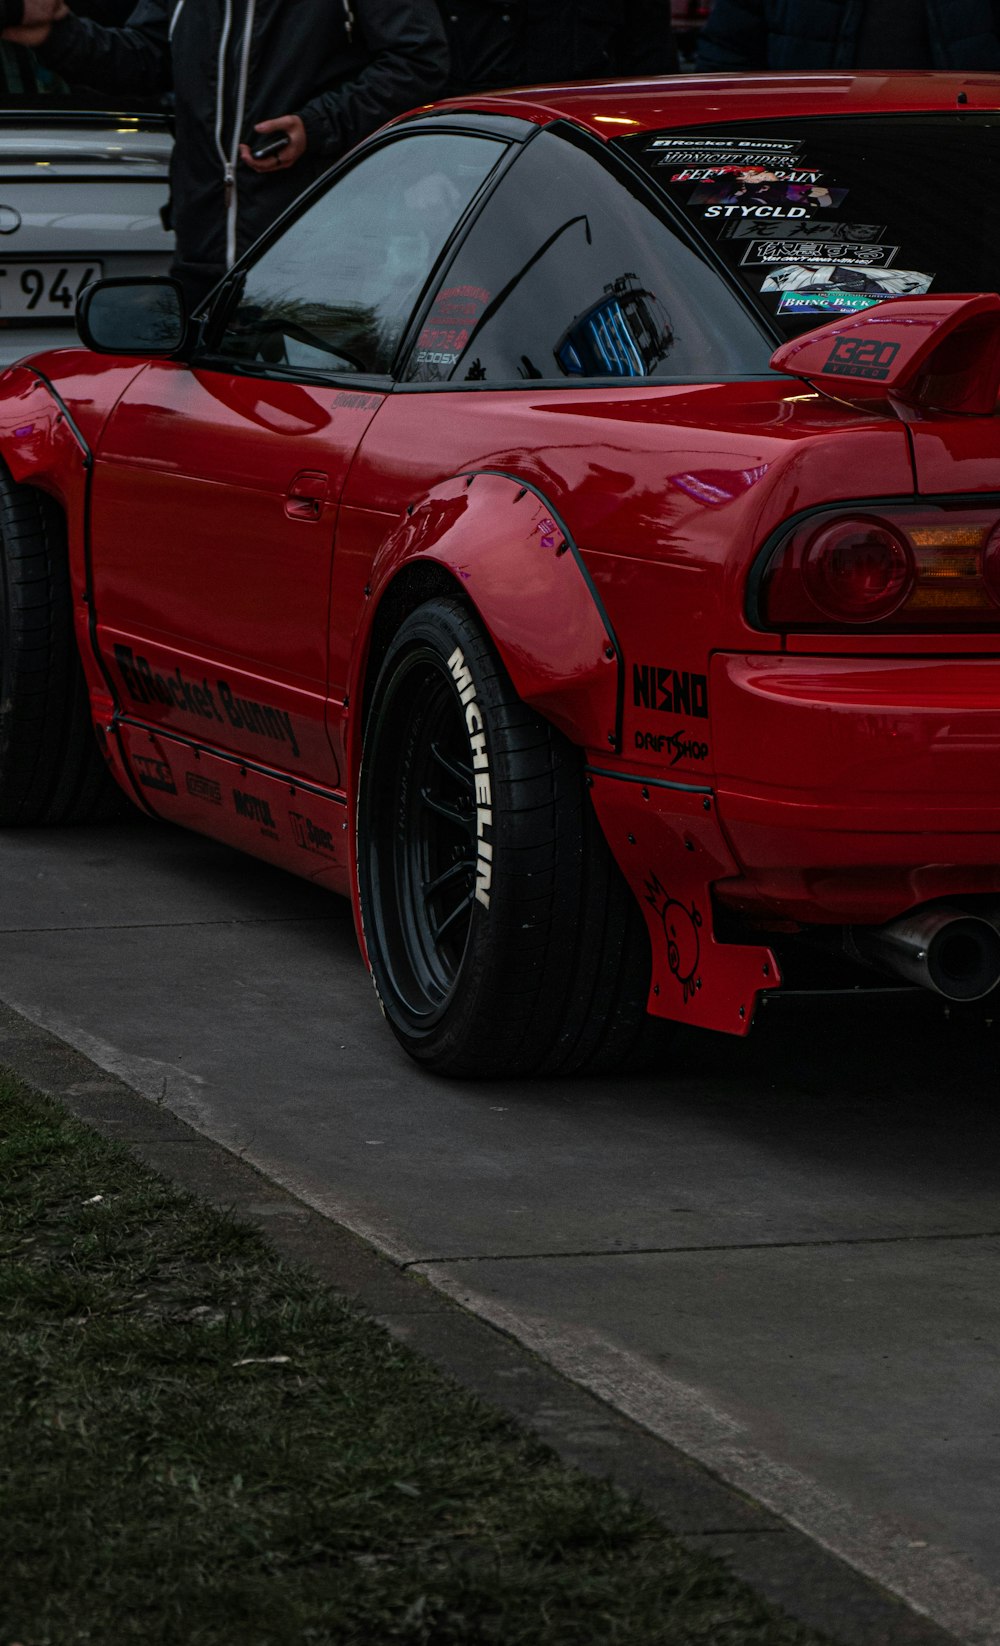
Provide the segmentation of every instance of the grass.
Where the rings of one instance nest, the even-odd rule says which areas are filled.
[[[455,1387],[303,1271],[283,1263],[257,1232],[181,1193],[45,1099],[0,1076],[0,1646],[160,1646],[315,1646],[401,1642],[434,1646],[685,1646],[819,1646],[819,1637],[774,1613],[710,1559],[684,1552],[647,1511],[609,1486],[565,1469],[547,1449]]]

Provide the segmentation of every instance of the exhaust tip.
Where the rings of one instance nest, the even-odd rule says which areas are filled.
[[[927,952],[927,966],[932,988],[947,998],[958,1001],[972,1001],[982,998],[994,989],[1000,979],[1000,934],[986,921],[970,916],[953,921],[933,937]]]
[[[854,937],[858,951],[874,963],[900,977],[923,986],[954,1002],[973,1002],[986,997],[1000,982],[1000,931],[987,920],[959,909],[939,906],[917,911],[876,930],[855,932]]]

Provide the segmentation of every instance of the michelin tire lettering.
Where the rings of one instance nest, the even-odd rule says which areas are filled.
[[[492,786],[483,717],[478,702],[478,694],[461,648],[456,647],[447,662],[463,707],[472,755],[476,805],[476,841],[477,853],[475,898],[484,908],[489,909],[492,878],[493,844],[486,837],[486,831],[493,833]]]

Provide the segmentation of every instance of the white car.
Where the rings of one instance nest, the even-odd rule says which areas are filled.
[[[172,237],[160,218],[168,196],[168,170],[172,139],[163,114],[126,112],[106,107],[87,107],[82,97],[55,92],[43,96],[35,86],[19,95],[10,88],[18,80],[9,71],[0,98],[0,369],[27,353],[75,343],[74,316],[77,292],[100,277],[165,273],[172,253]],[[3,45],[4,68],[11,48]]]

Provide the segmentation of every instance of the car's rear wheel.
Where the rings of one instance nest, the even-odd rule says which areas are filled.
[[[73,633],[71,596],[62,521],[52,500],[30,488],[15,486],[6,472],[0,470],[0,825],[19,825],[84,821],[110,816],[122,808],[123,800],[105,767],[94,737],[85,683]]]
[[[400,1042],[415,1059],[438,1073],[460,1076],[531,1075],[625,1067],[645,1041],[650,960],[646,928],[605,844],[586,794],[579,751],[518,699],[497,655],[461,601],[436,598],[409,615],[394,637],[378,673],[367,722],[359,792],[358,861],[360,899],[371,968],[385,1014]]]

